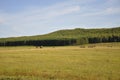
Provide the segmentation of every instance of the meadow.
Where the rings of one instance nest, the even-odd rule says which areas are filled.
[[[73,46],[49,47],[37,48],[33,46],[29,46],[13,47],[0,47],[0,80],[120,80],[120,43],[108,43],[104,44],[94,44],[97,46],[93,48],[88,48],[89,45],[85,45],[85,48],[80,48],[80,46]]]

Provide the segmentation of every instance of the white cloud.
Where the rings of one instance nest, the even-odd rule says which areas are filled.
[[[57,29],[63,26],[78,25],[86,25],[86,27],[88,23],[87,21],[91,20],[89,23],[93,23],[92,21],[90,18],[92,17],[90,16],[95,17],[102,16],[106,17],[108,15],[113,15],[120,14],[120,7],[118,6],[114,6],[118,0],[113,0],[103,1],[105,0],[99,1],[102,3],[97,3],[97,0],[67,0],[67,1],[51,5],[45,6],[46,7],[36,6],[31,7],[27,6],[22,10],[18,12],[12,13],[8,13],[1,11],[0,12],[0,32],[2,29],[1,27],[8,26],[10,27],[11,31],[15,32],[15,34],[21,34],[19,35],[25,34],[25,35],[30,33],[31,31],[31,34],[35,34],[38,33],[39,35],[39,32],[45,30],[45,32],[47,27],[48,31],[47,29],[48,32],[49,30],[55,28]],[[114,4],[112,3],[110,2],[114,2]],[[104,1],[105,3],[105,4],[103,3]],[[96,22],[95,22],[96,24],[98,23]],[[52,27],[52,28],[49,27],[53,26]],[[100,5],[97,5],[98,4]],[[104,6],[101,6],[102,5]],[[87,18],[84,18],[85,17]]]
[[[0,24],[4,23],[4,20],[2,19],[0,19]]]
[[[115,14],[113,15],[118,14],[120,14],[120,8],[109,7],[109,8],[104,9],[106,10],[102,9],[102,10],[89,13],[82,14],[81,16],[102,16]]]
[[[0,17],[0,24],[3,24],[5,21],[3,17],[1,15]]]
[[[119,14],[120,12],[120,8],[119,8],[109,7],[111,8],[107,8],[105,12],[108,14]]]
[[[120,0],[106,0],[109,2],[107,3],[114,4],[120,2]]]
[[[14,33],[17,34],[21,35],[24,34],[28,34],[30,32],[31,29],[31,33],[36,27],[36,29],[40,29],[39,27],[41,26],[42,29],[44,27],[48,28],[45,26],[49,26],[46,24],[52,24],[49,22],[55,19],[55,18],[62,17],[65,15],[68,15],[73,14],[79,11],[80,11],[80,6],[78,5],[75,4],[77,3],[67,2],[62,2],[64,3],[60,3],[44,7],[41,8],[40,6],[29,7],[28,9],[28,7],[26,8],[22,11],[17,13],[18,12],[14,13],[10,13],[0,12],[0,25],[1,23],[3,24],[0,28],[6,26],[10,26],[8,27],[12,30],[9,31],[13,31],[13,35]],[[37,33],[35,32],[35,30],[33,34]],[[27,30],[28,30],[30,31],[26,31]]]
[[[12,26],[15,26],[21,24],[19,25],[23,24],[27,24],[29,23],[30,25],[30,22],[40,21],[42,22],[46,20],[50,20],[50,19],[64,15],[69,14],[76,12],[80,10],[80,7],[77,5],[73,5],[73,3],[60,3],[62,4],[51,5],[53,6],[48,6],[44,8],[36,7],[31,8],[33,9],[28,8],[22,12],[17,13],[13,14],[11,14],[3,13],[5,14],[0,16],[4,16],[5,21],[7,21],[4,23]],[[1,22],[2,22],[1,18],[0,21]]]

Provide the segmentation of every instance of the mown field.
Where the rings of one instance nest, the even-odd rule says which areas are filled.
[[[105,44],[93,44],[97,46],[93,48],[89,48],[87,47],[91,45],[85,45],[85,48],[80,48],[80,46],[74,46],[56,47],[49,47],[37,48],[30,46],[32,47],[23,46],[25,47],[0,47],[0,80],[120,80],[120,43],[107,43]]]

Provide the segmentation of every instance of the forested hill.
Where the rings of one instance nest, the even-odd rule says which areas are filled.
[[[18,37],[4,38],[0,38],[0,46],[15,46],[30,45],[35,45],[35,46],[37,45],[52,46],[73,45],[80,44],[95,43],[110,42],[120,42],[120,27],[116,27],[118,28],[114,28],[98,29],[83,29],[79,28],[73,29],[61,30],[57,31],[47,34],[43,35],[31,36]]]

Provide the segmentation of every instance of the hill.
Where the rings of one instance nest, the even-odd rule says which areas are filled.
[[[28,45],[37,45],[52,46],[67,45],[85,44],[90,43],[94,43],[109,42],[120,42],[120,27],[115,27],[117,28],[112,28],[96,29],[83,29],[79,28],[73,29],[69,29],[56,31],[48,34],[43,35],[31,36],[18,37],[4,38],[0,38],[0,46],[13,46]]]

